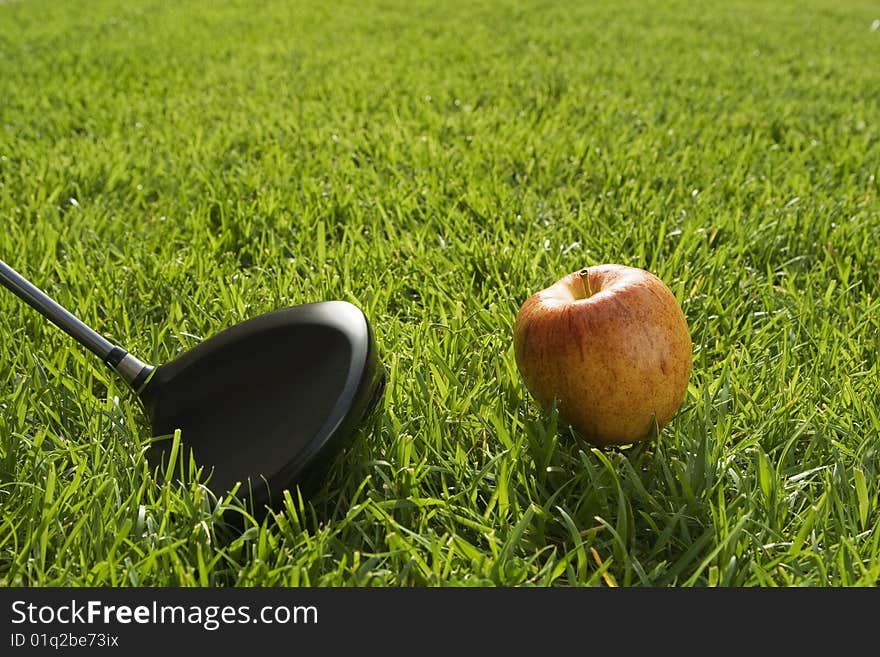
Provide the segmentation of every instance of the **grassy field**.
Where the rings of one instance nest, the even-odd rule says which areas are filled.
[[[367,585],[873,586],[880,582],[880,71],[880,9],[873,0],[566,2],[259,2],[27,0],[0,4],[0,256],[97,329],[148,362],[161,363],[225,327],[274,308],[336,297],[360,304],[374,326],[390,381],[382,404],[318,494],[235,533],[219,518],[232,502],[211,497],[194,477],[183,485],[161,484],[144,459],[150,429],[134,396],[100,362],[3,289],[0,294],[0,585],[226,586]],[[655,440],[624,449],[593,449],[531,400],[516,369],[512,347],[512,321],[525,298],[568,272],[605,261],[648,268],[671,286],[687,315],[694,343],[692,386],[677,415]]]

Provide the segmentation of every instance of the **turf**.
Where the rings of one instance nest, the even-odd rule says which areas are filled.
[[[92,356],[4,290],[0,299],[0,585],[55,586],[535,585],[540,586],[873,586],[880,582],[880,277],[880,28],[873,0],[659,2],[461,2],[226,3],[21,0],[0,6],[0,256],[97,329],[145,360],[159,364],[231,324],[282,306],[338,297],[361,305],[373,323],[390,379],[382,405],[316,495],[304,500],[293,490],[285,510],[257,523],[231,498],[214,499],[198,481],[207,474],[186,470],[181,485],[164,483],[145,463],[149,429],[133,395]],[[593,449],[529,398],[511,352],[513,319],[525,298],[570,271],[606,261],[648,268],[669,284],[686,312],[695,345],[691,386],[682,407],[657,438],[628,448]],[[244,518],[244,531],[232,531],[224,513]]]

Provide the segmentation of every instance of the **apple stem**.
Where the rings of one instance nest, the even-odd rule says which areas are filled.
[[[585,292],[587,299],[593,295],[589,280],[589,273],[588,269],[583,269],[578,272],[583,284]]]

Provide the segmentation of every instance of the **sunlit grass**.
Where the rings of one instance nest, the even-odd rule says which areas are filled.
[[[876,585],[880,578],[880,277],[880,86],[878,8],[870,1],[759,2],[495,3],[228,3],[29,0],[0,5],[0,256],[93,326],[148,362],[163,363],[228,325],[282,306],[338,297],[361,305],[373,324],[390,379],[382,406],[316,497],[305,501],[292,490],[286,510],[257,524],[230,500],[214,500],[189,471],[184,486],[160,485],[144,461],[149,429],[133,395],[100,363],[10,294],[0,290],[0,583],[7,585],[534,585],[775,586]],[[515,368],[511,339],[513,320],[524,298],[572,270],[605,261],[650,268],[672,287],[688,318],[695,346],[690,394],[658,439],[626,449],[593,450],[531,401]],[[221,521],[223,513],[245,518],[243,531]]]

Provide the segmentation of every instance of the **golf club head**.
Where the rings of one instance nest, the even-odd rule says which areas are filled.
[[[284,489],[307,488],[318,484],[337,454],[348,444],[381,397],[385,379],[370,324],[360,309],[344,301],[324,301],[287,308],[252,318],[216,334],[170,362],[158,366],[140,395],[149,416],[154,436],[165,436],[181,429],[181,446],[209,476],[207,485],[218,497],[226,494],[240,481],[239,497],[248,500],[255,515],[281,504]],[[149,455],[151,465],[165,462],[172,440],[161,440],[154,442]]]

